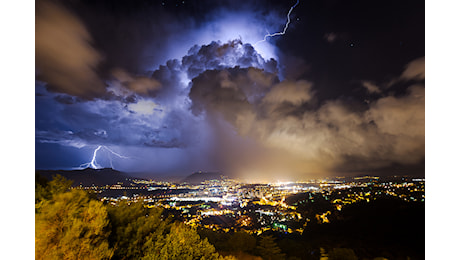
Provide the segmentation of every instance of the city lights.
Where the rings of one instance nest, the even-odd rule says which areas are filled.
[[[147,207],[161,207],[171,210],[175,210],[185,224],[195,227],[199,227],[226,232],[233,231],[243,231],[255,234],[261,234],[267,230],[271,230],[276,232],[301,233],[311,225],[311,218],[316,224],[327,225],[337,220],[335,216],[354,203],[367,203],[384,198],[392,198],[407,202],[423,202],[425,198],[424,193],[425,185],[423,179],[415,179],[411,182],[402,178],[392,181],[383,181],[377,177],[365,176],[367,177],[326,179],[312,180],[308,182],[281,182],[261,184],[250,184],[225,177],[218,179],[204,181],[200,184],[174,183],[160,181],[137,179],[131,179],[126,182],[100,187],[95,186],[87,187],[80,186],[74,188],[92,190],[103,200],[115,205],[122,200],[135,201],[144,201]],[[312,210],[317,203],[322,203],[328,205],[328,210],[320,212]],[[118,191],[118,195],[104,196],[108,191]],[[129,191],[131,195],[123,195]],[[228,221],[234,224],[228,226]]]

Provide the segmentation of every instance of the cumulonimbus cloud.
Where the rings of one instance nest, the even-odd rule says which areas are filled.
[[[108,89],[118,96],[113,86],[117,84],[134,96],[130,101],[113,99],[87,102],[98,109],[79,114],[78,122],[68,122],[69,127],[94,122],[98,127],[90,130],[88,136],[84,127],[72,133],[79,145],[85,141],[92,142],[103,141],[134,146],[187,149],[199,143],[204,157],[217,162],[215,166],[226,165],[231,170],[242,173],[250,169],[269,175],[270,169],[283,169],[287,172],[300,174],[333,172],[340,168],[356,170],[384,167],[393,163],[414,164],[424,159],[424,87],[422,83],[410,87],[404,95],[381,94],[364,108],[356,109],[341,100],[328,100],[317,106],[314,83],[304,80],[287,79],[280,82],[276,60],[264,60],[250,44],[237,40],[225,43],[215,42],[200,46],[196,45],[180,60],[170,60],[153,72],[152,77],[138,87],[130,84],[140,79],[119,71],[113,74],[116,79]],[[421,66],[411,63],[401,77],[420,78]],[[59,139],[54,135],[49,139],[43,134],[41,139],[56,143]],[[105,136],[95,135],[95,129],[105,130]],[[93,113],[102,119],[96,120]],[[371,88],[376,94],[378,89]]]
[[[300,165],[300,168],[290,170],[301,172],[319,171],[330,172],[341,168],[360,170],[387,166],[394,163],[407,164],[414,164],[424,160],[424,86],[419,84],[409,87],[406,94],[402,96],[384,95],[372,102],[363,110],[352,109],[348,104],[338,100],[329,100],[316,109],[307,109],[306,105],[314,99],[314,84],[304,81],[287,81],[278,82],[273,79],[273,75],[264,71],[260,71],[258,81],[263,81],[259,77],[266,77],[267,85],[262,88],[250,77],[247,69],[234,68],[209,71],[205,72],[193,80],[190,96],[194,108],[205,111],[211,117],[221,116],[231,124],[241,136],[251,138],[264,148],[278,151],[278,157],[290,157],[291,165]],[[415,72],[410,76],[418,78],[424,73],[416,60],[409,64],[402,76],[407,77],[407,71]],[[251,88],[258,88],[259,99],[252,99],[249,94]],[[347,165],[350,158],[359,162],[353,166]],[[375,92],[379,93],[378,89],[371,89]],[[295,157],[298,163],[292,162]]]

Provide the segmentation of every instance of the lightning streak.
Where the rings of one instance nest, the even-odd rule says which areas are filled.
[[[93,153],[92,161],[90,162],[90,166],[95,169],[97,169],[101,167],[97,164],[96,159],[97,151],[101,149],[101,146],[98,146]]]
[[[113,154],[120,158],[125,159],[129,159],[129,157],[124,156],[117,153],[105,146],[103,146],[104,148]]]
[[[108,148],[108,147],[105,146],[103,147],[111,153],[115,155],[120,158],[125,159],[129,159],[129,157],[124,156],[117,153]],[[111,157],[109,153],[109,158],[111,167],[113,170],[114,166],[113,168],[113,164],[112,155]]]
[[[99,145],[94,151],[93,154],[92,158],[90,162],[86,163],[80,165],[80,168],[87,168],[89,167],[95,169],[99,169],[103,167],[99,165],[98,165],[96,160],[97,154],[98,151],[103,148],[104,149],[110,153],[122,159],[130,159],[130,158],[119,154],[110,149],[106,146]],[[112,158],[109,153],[109,158],[112,169],[113,167]]]
[[[266,34],[264,37],[264,39],[257,42],[253,45],[257,45],[259,43],[266,41],[268,37],[280,36],[285,34],[291,21],[290,19],[290,15],[293,9],[299,4],[299,0],[297,0],[296,4],[291,7],[287,15],[287,21],[285,25],[284,30],[282,32],[278,32],[270,34]]]

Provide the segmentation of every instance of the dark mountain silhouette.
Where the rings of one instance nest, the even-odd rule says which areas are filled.
[[[181,181],[182,182],[186,182],[192,184],[199,184],[207,180],[221,180],[223,175],[223,174],[216,172],[203,172],[199,171],[201,172],[196,172],[188,176]]]
[[[88,168],[80,170],[36,170],[39,174],[49,180],[52,180],[53,176],[58,175],[58,174],[68,179],[73,181],[72,186],[77,186],[81,185],[86,186],[90,186],[93,184],[97,186],[109,185],[116,184],[119,182],[127,182],[127,179],[131,177],[125,173],[109,168],[97,169]]]

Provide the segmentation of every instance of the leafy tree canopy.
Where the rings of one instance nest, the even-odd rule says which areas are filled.
[[[193,260],[197,259],[206,260],[221,260],[226,259],[228,260],[235,259],[231,256],[225,258],[221,256],[216,252],[214,247],[205,238],[203,241],[195,230],[186,226],[182,223],[176,223],[171,226],[170,233],[166,236],[164,240],[157,244],[155,248],[152,247],[150,252],[142,259],[179,260]]]
[[[170,223],[169,219],[163,220],[161,216],[163,211],[159,208],[146,208],[142,202],[134,203],[129,204],[125,201],[116,206],[109,206],[108,211],[112,229],[111,235],[109,239],[115,250],[113,259],[140,259],[149,251],[158,246],[157,244],[161,243],[170,227]]]
[[[109,248],[108,238],[109,234],[107,227],[109,222],[107,216],[107,208],[100,202],[95,200],[91,200],[87,192],[79,190],[73,190],[68,192],[52,194],[60,189],[51,190],[52,200],[46,200],[41,203],[40,210],[35,216],[35,249],[36,259],[110,259],[113,254],[113,250]],[[51,181],[49,185],[54,185]]]
[[[39,203],[45,200],[51,200],[54,195],[62,193],[69,190],[72,184],[72,181],[67,179],[60,175],[57,175],[50,181],[40,175],[36,172],[35,189],[35,196],[36,200],[37,208],[39,208],[41,204]]]
[[[262,236],[257,247],[257,249],[259,253],[259,255],[261,255],[263,259],[272,260],[284,259],[285,258],[285,254],[281,253],[281,250],[276,243],[273,236]]]
[[[59,175],[49,182],[38,175],[36,182],[35,247],[36,259],[181,259],[208,259],[231,260],[236,258],[231,256],[222,257],[206,239],[201,239],[196,230],[188,227],[181,223],[172,224],[170,218],[164,219],[162,208],[147,208],[143,202],[129,203],[125,201],[120,202],[118,206],[106,205],[95,199],[94,194],[76,189],[70,189],[72,183]]]

